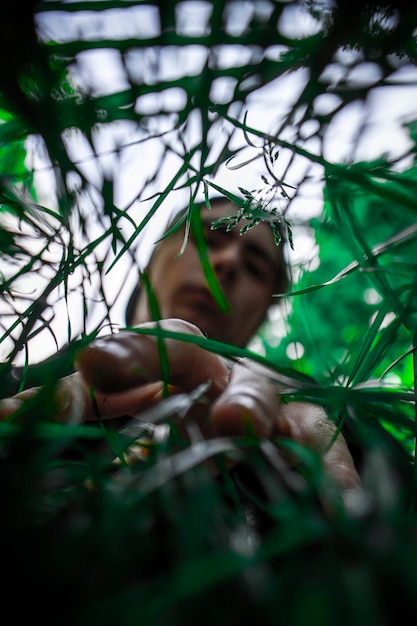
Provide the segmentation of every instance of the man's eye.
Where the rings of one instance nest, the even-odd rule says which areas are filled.
[[[264,279],[266,275],[266,271],[261,264],[254,261],[248,260],[246,262],[246,266],[249,273],[256,278],[260,280]]]
[[[222,243],[224,236],[219,230],[206,230],[205,234],[205,238],[207,246],[210,248],[214,249],[219,246],[223,244]]]

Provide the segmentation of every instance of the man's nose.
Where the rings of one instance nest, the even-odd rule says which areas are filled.
[[[240,249],[237,242],[233,242],[225,246],[210,253],[210,261],[215,272],[220,282],[233,280],[237,275],[241,266]]]

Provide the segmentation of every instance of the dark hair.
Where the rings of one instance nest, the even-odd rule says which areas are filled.
[[[284,255],[284,245],[287,240],[286,234],[281,222],[277,222],[281,237],[281,242],[277,248],[279,253],[276,287],[277,292],[282,294],[287,292],[289,283],[289,278],[287,264]],[[139,282],[134,289],[128,301],[125,313],[126,326],[132,325],[135,310],[141,293],[141,286]],[[165,234],[180,220],[188,210],[188,206],[174,215],[169,222],[165,230]],[[232,206],[239,206],[234,203],[223,196],[217,196],[210,199],[210,205],[214,207],[219,204],[229,201]],[[204,207],[203,203],[200,203],[200,208]],[[152,254],[149,261],[150,264]]]

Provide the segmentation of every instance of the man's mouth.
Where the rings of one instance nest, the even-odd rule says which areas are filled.
[[[212,295],[208,289],[204,287],[196,287],[188,287],[186,291],[186,296],[191,300],[197,304],[204,306],[213,311],[218,311],[218,308]]]

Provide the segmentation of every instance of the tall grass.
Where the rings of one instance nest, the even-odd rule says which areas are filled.
[[[356,155],[371,122],[371,99],[395,83],[399,96],[416,83],[410,68],[416,60],[416,10],[411,3],[340,3],[336,4],[263,2],[148,3],[117,1],[39,2],[30,11],[17,3],[3,8],[0,143],[1,162],[0,197],[2,398],[33,384],[43,388],[18,418],[0,423],[1,549],[3,568],[3,615],[10,609],[16,623],[39,618],[43,623],[112,625],[261,624],[387,625],[400,623],[403,614],[415,608],[416,565],[415,456],[416,426],[416,205],[415,124],[405,126],[406,147],[365,161]],[[184,441],[179,427],[182,415],[199,393],[164,400],[159,408],[121,430],[112,424],[66,425],[51,422],[52,393],[58,377],[71,371],[74,351],[93,338],[124,325],[120,310],[139,274],[142,250],[149,244],[148,226],[166,221],[171,207],[181,201],[191,207],[213,187],[230,198],[240,193],[257,201],[259,210],[274,210],[298,243],[306,233],[318,249],[311,272],[305,259],[291,262],[294,278],[283,305],[284,321],[271,318],[256,341],[257,352],[205,340],[204,347],[232,359],[243,356],[262,362],[287,384],[283,399],[319,402],[345,433],[363,479],[366,498],[345,503],[331,490],[316,453],[284,440],[269,442],[251,438]],[[284,110],[278,108],[268,128],[251,122],[251,98],[263,85],[285,86],[290,73],[302,77]],[[325,146],[336,119],[351,107],[361,109],[360,119],[343,159],[333,160]],[[312,217],[295,210],[315,181],[323,192],[323,210]],[[150,431],[156,434],[141,462],[126,463],[130,444]],[[88,63],[100,49],[115,66],[114,87],[100,80],[101,66]],[[220,176],[225,166],[231,172],[254,175],[255,185],[228,186]],[[126,168],[136,183],[120,201]],[[185,51],[201,61],[197,72],[185,63]],[[290,30],[301,10],[310,21]],[[117,22],[132,29],[121,36]],[[296,467],[287,462],[295,453],[299,461]],[[367,65],[370,74],[354,78]]]

